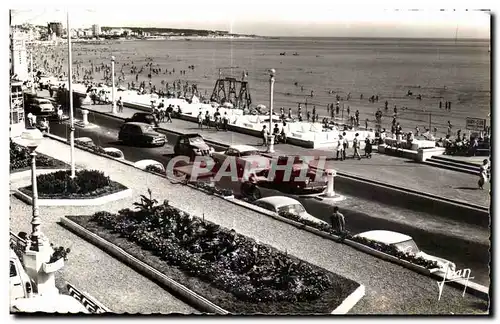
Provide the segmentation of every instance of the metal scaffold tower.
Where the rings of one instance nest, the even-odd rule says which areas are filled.
[[[222,104],[228,102],[232,103],[235,108],[242,109],[249,108],[252,102],[249,88],[248,83],[246,80],[247,76],[246,72],[242,72],[242,76],[241,81],[233,77],[223,77],[222,73],[222,69],[233,69],[229,67],[227,68],[219,68],[219,77],[217,80],[212,94],[210,100]]]

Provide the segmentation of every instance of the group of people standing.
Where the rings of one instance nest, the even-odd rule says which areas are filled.
[[[220,112],[218,107],[213,116],[213,127],[214,125],[216,131],[222,130],[227,131],[228,129],[229,118],[226,111],[223,116]],[[205,125],[209,130],[212,123],[212,122],[210,114],[208,110],[206,111],[204,117],[201,110],[201,108],[197,117],[198,125],[198,129],[203,129],[203,125]]]
[[[349,141],[346,137],[346,133],[344,132],[340,135],[339,135],[336,152],[336,160],[343,160],[347,159],[346,151],[349,147]],[[354,138],[352,144],[354,151],[353,155],[353,159],[356,158],[359,160],[361,160],[360,150],[361,142],[359,138],[359,133],[356,133]],[[364,141],[365,143],[365,158],[371,158],[372,154],[372,146],[374,143],[368,134]]]

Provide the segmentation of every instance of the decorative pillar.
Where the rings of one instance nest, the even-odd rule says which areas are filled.
[[[334,185],[334,177],[335,177],[337,172],[336,171],[332,169],[328,169],[327,171],[326,169],[327,179],[327,188],[324,194],[324,196],[329,197],[333,197],[335,196]]]
[[[85,109],[82,110],[83,121],[83,125],[85,125],[85,126],[89,124],[88,119],[88,117],[89,111]]]

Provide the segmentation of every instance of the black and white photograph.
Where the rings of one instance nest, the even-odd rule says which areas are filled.
[[[355,318],[361,315],[440,316],[470,315],[484,318],[493,315],[492,227],[493,159],[493,43],[495,12],[487,8],[454,8],[428,8],[402,9],[396,4],[372,3],[365,8],[324,1],[216,1],[47,4],[21,5],[11,1],[2,15],[8,16],[9,34],[9,95],[9,200],[4,203],[5,226],[9,227],[9,316],[15,319],[42,314],[93,319],[95,315],[212,315],[323,316]]]

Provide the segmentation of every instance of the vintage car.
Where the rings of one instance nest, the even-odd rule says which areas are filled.
[[[14,251],[15,250],[10,249],[10,257],[9,261],[10,265],[10,284],[9,288],[11,301],[24,298],[28,298],[33,292],[34,284],[26,272],[21,263],[19,258]]]
[[[130,118],[125,119],[126,124],[128,122],[135,122],[144,123],[158,127],[158,124],[153,114],[144,112],[137,112],[139,113],[134,113],[134,115]]]
[[[51,115],[55,113],[55,108],[51,100],[40,98],[34,98],[29,101],[28,106],[26,111],[36,115],[40,115],[45,116]]]
[[[273,196],[259,199],[254,202],[254,204],[269,211],[279,214],[283,212],[287,212],[298,216],[305,219],[318,223],[323,224],[327,224],[327,223],[313,216],[308,213],[300,202],[294,199],[288,197],[282,196]]]
[[[220,167],[224,165],[224,162],[228,159],[234,159],[237,170],[235,171],[239,178],[243,178],[245,171],[250,171],[257,172],[269,168],[271,163],[270,158],[261,155],[261,152],[255,147],[247,145],[233,145],[223,152],[215,152],[211,155],[216,165],[214,171],[218,171]],[[223,168],[228,172],[234,172],[230,168],[233,162],[226,164],[227,168]]]
[[[148,145],[157,146],[164,146],[167,142],[166,136],[155,131],[151,125],[145,123],[133,122],[127,122],[121,126],[118,136],[118,140],[122,141],[123,143],[130,144]]]
[[[175,155],[181,155],[190,157],[191,160],[194,160],[196,156],[211,156],[214,152],[214,148],[206,144],[202,136],[198,134],[185,134],[179,136],[176,143],[174,147],[174,151]]]
[[[271,168],[266,168],[255,173],[258,177],[257,185],[259,186],[278,190],[285,193],[296,194],[315,194],[323,192],[327,186],[327,180],[326,175],[320,175],[319,179],[316,177],[319,171],[311,166],[311,161],[305,157],[295,156],[279,156],[275,162],[276,164],[276,168],[273,175]],[[287,165],[291,166],[286,170],[278,166],[285,166]]]
[[[435,261],[441,269],[445,270],[448,266],[450,271],[455,271],[456,267],[454,263],[442,258],[437,257],[427,254],[419,249],[414,240],[410,236],[400,233],[391,231],[381,230],[372,230],[355,235],[355,237],[360,237],[396,247],[400,251],[405,253],[409,253],[422,258],[429,261]]]

